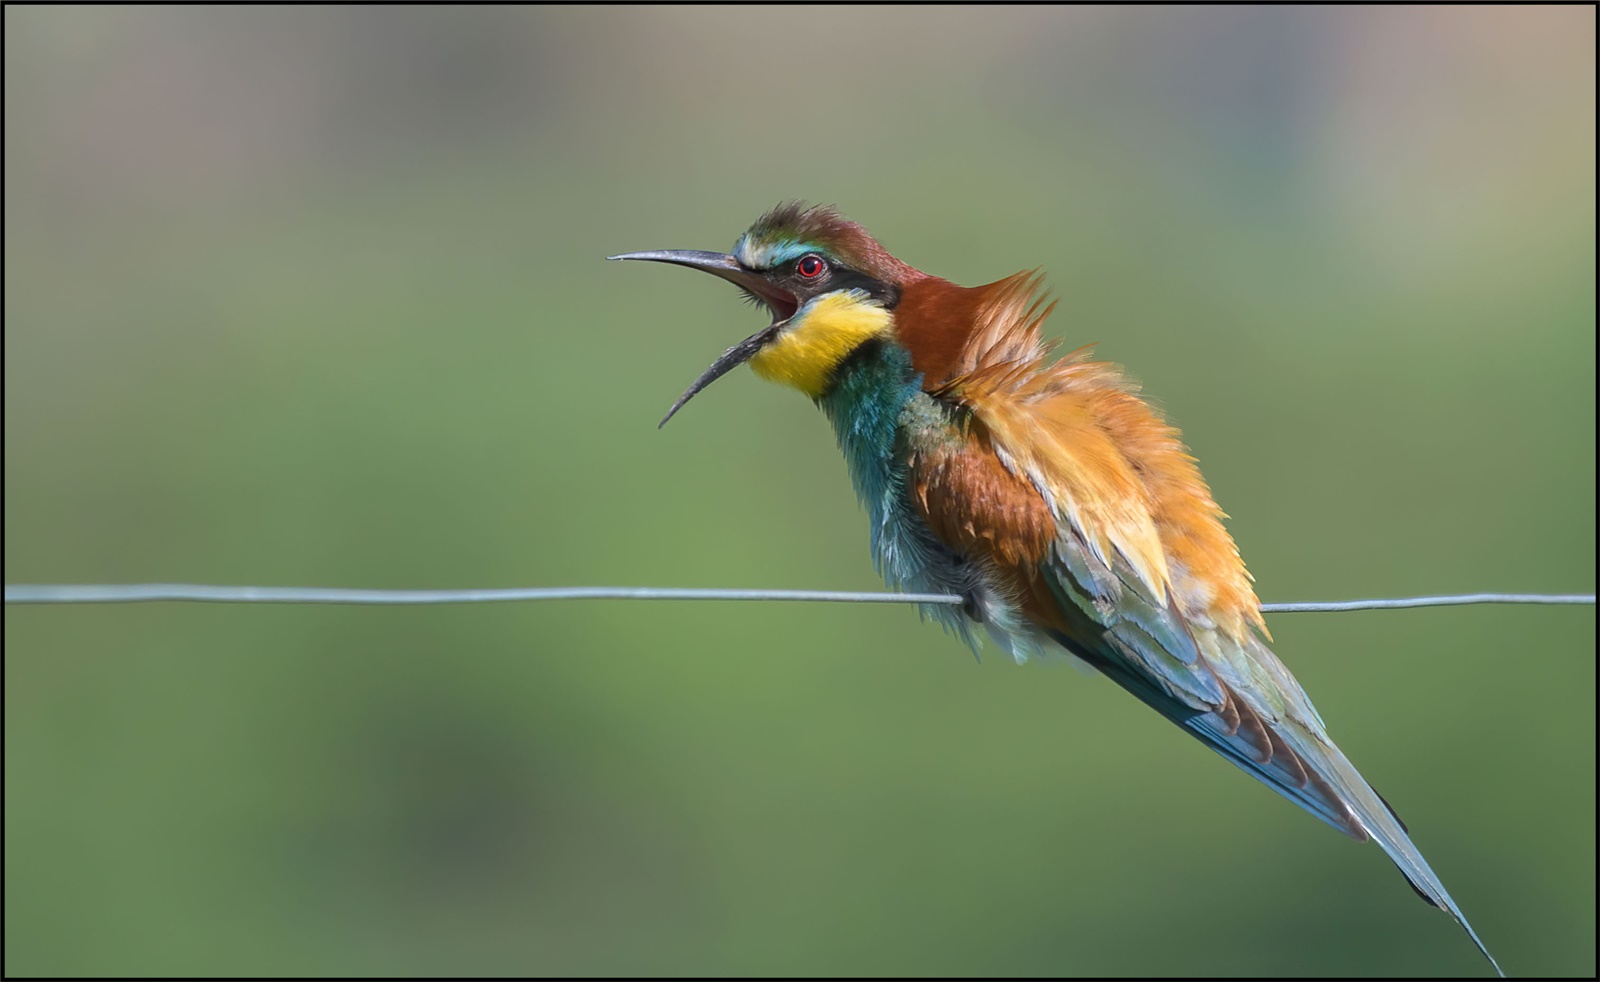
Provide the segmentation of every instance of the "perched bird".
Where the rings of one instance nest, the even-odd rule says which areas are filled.
[[[1036,273],[1024,272],[984,286],[962,287],[904,264],[834,209],[795,203],[765,213],[739,238],[731,255],[698,251],[639,251],[610,258],[671,263],[705,271],[733,283],[772,313],[771,324],[726,351],[673,405],[662,425],[708,384],[747,361],[759,376],[795,387],[819,405],[833,425],[856,490],[870,515],[873,558],[889,586],[906,591],[959,594],[964,605],[928,605],[924,610],[976,647],[980,630],[1017,660],[1065,649],[1264,784],[1352,838],[1377,841],[1423,899],[1451,914],[1493,965],[1494,960],[1408,836],[1407,828],[1334,744],[1304,690],[1270,649],[1258,599],[1220,511],[1176,429],[1137,395],[1137,387],[1114,365],[1094,360],[1086,347],[1052,362],[1040,327],[1051,311]]]

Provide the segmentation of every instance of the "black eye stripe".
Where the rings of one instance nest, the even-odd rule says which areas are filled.
[[[800,304],[819,293],[847,290],[858,290],[867,294],[888,310],[896,309],[901,294],[897,287],[815,253],[807,253],[799,258],[766,270],[765,276],[792,293]],[[809,260],[814,260],[821,265],[821,270],[810,276],[803,275],[801,268]]]

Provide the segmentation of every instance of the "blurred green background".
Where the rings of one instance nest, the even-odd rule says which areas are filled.
[[[788,197],[837,203],[909,262],[970,285],[1041,265],[1061,299],[1051,331],[1126,365],[1187,432],[1267,600],[1594,589],[1595,15],[1593,9],[7,9],[5,13],[5,577],[8,582],[182,581],[393,588],[597,584],[874,589],[866,530],[826,424],[804,400],[737,372],[657,433],[662,411],[717,353],[761,324],[726,285],[679,269],[607,265],[604,255],[649,247],[726,249],[757,213]],[[421,609],[161,605],[6,610],[6,974],[1481,974],[1486,968],[1450,919],[1421,905],[1377,848],[1357,846],[1279,800],[1100,678],[970,654],[905,608],[770,604],[556,603]],[[1595,620],[1592,608],[1471,608],[1274,617],[1277,648],[1315,697],[1336,738],[1396,807],[1482,936],[1513,975],[1595,973]]]

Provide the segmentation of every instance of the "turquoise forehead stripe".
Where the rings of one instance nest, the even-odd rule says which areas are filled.
[[[813,244],[787,239],[753,242],[747,234],[741,237],[734,249],[734,255],[742,265],[754,269],[769,269],[799,258],[808,253],[827,253],[823,249]]]

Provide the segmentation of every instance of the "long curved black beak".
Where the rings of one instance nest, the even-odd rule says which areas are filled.
[[[661,250],[629,253],[611,256],[609,260],[632,260],[664,262],[705,271],[733,283],[765,303],[775,311],[775,321],[767,327],[725,351],[678,399],[658,425],[662,427],[694,396],[722,376],[751,358],[777,334],[783,319],[776,316],[780,302],[791,298],[779,298],[761,273],[741,266],[733,256],[714,252],[691,250]]]

